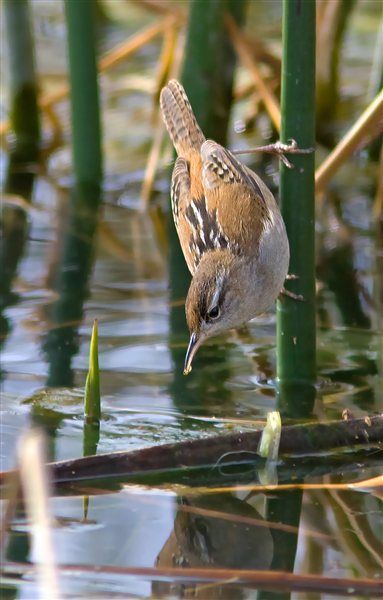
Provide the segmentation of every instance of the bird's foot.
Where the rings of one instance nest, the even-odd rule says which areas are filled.
[[[289,139],[288,143],[286,144],[279,141],[275,142],[275,143],[246,150],[234,150],[232,154],[242,154],[259,152],[263,152],[277,155],[286,167],[290,169],[294,168],[294,165],[287,159],[286,154],[309,154],[314,152],[315,148],[307,148],[305,149],[299,148],[297,142],[293,139]]]
[[[287,274],[286,276],[286,280],[295,280],[299,279],[299,276],[294,274]]]
[[[303,296],[299,294],[295,294],[295,293],[290,291],[283,287],[281,291],[281,294],[286,296],[292,299],[299,301],[304,301],[304,297]]]

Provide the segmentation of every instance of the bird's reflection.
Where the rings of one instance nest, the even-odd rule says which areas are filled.
[[[267,524],[259,513],[250,503],[228,493],[193,496],[183,496],[179,498],[173,531],[157,557],[157,567],[163,567],[208,568],[253,569],[261,570],[268,569],[273,559],[273,539]],[[154,595],[174,594],[178,597],[190,598],[243,598],[244,590],[229,583],[209,585],[191,584],[186,587],[183,583],[174,582],[156,582],[153,586]]]

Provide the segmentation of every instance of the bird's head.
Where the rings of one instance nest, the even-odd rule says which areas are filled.
[[[190,340],[185,359],[184,374],[188,374],[191,370],[192,361],[198,349],[206,339],[229,329],[240,325],[247,319],[243,317],[243,308],[241,304],[243,300],[243,293],[240,285],[241,277],[238,277],[238,261],[233,260],[233,256],[228,250],[219,250],[207,253],[203,256],[191,283],[186,300],[186,318],[190,333]]]

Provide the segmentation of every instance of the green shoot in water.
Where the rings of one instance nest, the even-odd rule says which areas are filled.
[[[99,423],[101,414],[100,397],[100,383],[99,372],[98,349],[98,323],[95,319],[93,326],[91,339],[89,357],[89,368],[85,386],[84,405],[84,415],[86,423]]]

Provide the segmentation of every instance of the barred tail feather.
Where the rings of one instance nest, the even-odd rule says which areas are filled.
[[[161,90],[160,100],[160,104],[164,121],[172,141],[179,156],[188,159],[191,152],[196,151],[199,153],[201,146],[205,140],[205,138],[197,122],[190,104],[184,89],[180,83],[176,80],[172,80]]]

